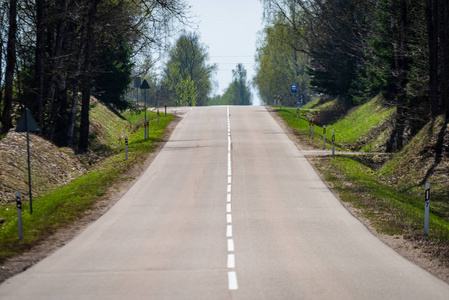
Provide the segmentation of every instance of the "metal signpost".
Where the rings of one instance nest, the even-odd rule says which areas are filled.
[[[314,119],[312,118],[311,133],[312,141],[314,138]]]
[[[146,90],[150,89],[150,87],[145,78],[143,82],[139,88],[144,90],[144,103],[145,117],[144,121],[146,125],[147,124],[146,113],[147,109],[146,104],[147,104],[146,93],[147,95]],[[145,141],[147,138],[147,134],[145,130]],[[146,126],[145,129],[147,129]]]
[[[335,134],[333,131],[332,136],[332,156],[336,155],[335,154]]]
[[[299,118],[299,108],[297,108],[297,109],[296,113],[297,111],[296,122],[298,122]]]
[[[30,213],[31,215],[33,211],[32,202],[31,174],[30,163],[30,153],[29,132],[38,132],[41,130],[32,116],[31,113],[27,107],[25,111],[25,112],[21,117],[19,120],[18,124],[15,131],[18,132],[26,132],[27,134],[27,146],[28,168],[29,189],[30,205]]]
[[[326,125],[324,125],[323,128],[323,150],[325,150],[325,143],[326,129]]]
[[[425,188],[425,210],[424,229],[424,234],[427,235],[428,235],[429,225],[429,215],[430,197],[430,183],[426,183]]]

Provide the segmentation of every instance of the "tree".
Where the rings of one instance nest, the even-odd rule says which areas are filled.
[[[2,113],[1,117],[2,125],[2,133],[8,132],[11,127],[12,129],[12,122],[11,113],[13,98],[13,86],[14,72],[16,61],[16,43],[17,21],[17,0],[11,0],[9,8],[9,29],[8,33],[7,54],[7,61],[5,75],[5,94]]]
[[[291,106],[296,105],[300,100],[304,103],[309,101],[311,94],[308,75],[305,71],[309,61],[309,57],[305,50],[306,46],[301,44],[301,39],[291,38],[295,35],[290,28],[286,19],[283,15],[279,15],[270,26],[266,27],[263,33],[263,38],[257,50],[256,62],[257,64],[256,75],[253,81],[258,88],[262,101],[267,104],[272,102],[274,94],[282,97],[284,105]],[[295,83],[298,88],[298,93],[293,97],[290,93],[290,86]],[[296,50],[302,48],[302,50]]]
[[[5,84],[1,84],[0,90],[5,89],[8,101],[3,100],[3,92],[0,96],[2,129],[11,127],[12,112],[27,106],[35,113],[43,136],[59,145],[73,145],[77,137],[80,150],[85,151],[88,144],[90,94],[95,95],[119,108],[126,107],[122,97],[129,81],[135,55],[163,46],[167,36],[174,28],[175,23],[179,24],[185,22],[186,4],[181,0],[166,1],[132,0],[75,0],[25,0],[18,1],[1,1],[0,25],[19,37],[18,41],[11,38],[9,43],[15,44],[15,51],[9,52],[6,61],[11,66],[4,68],[4,52],[0,51],[0,68],[2,73],[6,68]],[[16,14],[20,24],[14,23],[15,18],[8,18],[12,23],[4,24],[4,7],[11,8],[11,14],[17,6]],[[0,50],[4,47],[4,35],[2,29]],[[13,55],[17,54],[17,63],[12,67]],[[76,121],[82,119],[77,136]],[[82,96],[81,115],[79,100]]]
[[[208,56],[206,47],[201,44],[198,35],[194,33],[184,33],[178,39],[175,46],[170,50],[169,59],[164,70],[164,75],[163,82],[170,95],[171,102],[178,105],[181,98],[188,100],[190,105],[206,105],[208,101],[208,96],[211,90],[211,77],[216,67],[213,65],[207,65]]]
[[[240,62],[232,72],[233,80],[221,98],[221,102],[223,103],[235,105],[252,105],[252,97],[248,81],[247,80],[247,72],[243,65]]]

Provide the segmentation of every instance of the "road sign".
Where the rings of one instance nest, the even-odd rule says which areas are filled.
[[[291,85],[291,93],[297,93],[297,86],[295,85]]]
[[[141,83],[140,89],[150,89],[150,87],[146,79],[145,78],[142,84]]]
[[[134,80],[134,87],[136,88],[140,88],[141,84],[141,77],[135,77]]]
[[[31,113],[27,107],[26,110],[19,120],[18,124],[16,127],[15,131],[18,132],[38,132],[41,130],[32,116]]]

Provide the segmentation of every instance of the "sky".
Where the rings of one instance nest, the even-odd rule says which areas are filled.
[[[248,79],[251,81],[255,74],[254,68],[258,34],[263,29],[262,18],[262,5],[260,0],[186,0],[189,4],[194,28],[198,27],[197,31],[200,35],[200,41],[208,47],[209,59],[209,64],[217,64],[217,70],[213,79],[219,84],[212,94],[222,94],[232,81],[232,71],[238,63],[242,63],[247,71]],[[253,89],[253,104],[257,105],[260,103],[258,94]]]

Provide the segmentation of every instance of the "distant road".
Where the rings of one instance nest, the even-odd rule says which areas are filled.
[[[263,107],[198,107],[189,111],[178,125],[164,148],[139,180],[117,204],[70,243],[25,272],[4,282],[0,287],[0,299],[208,299],[449,299],[449,285],[409,262],[380,241],[349,213],[321,180],[304,156],[289,139]]]

